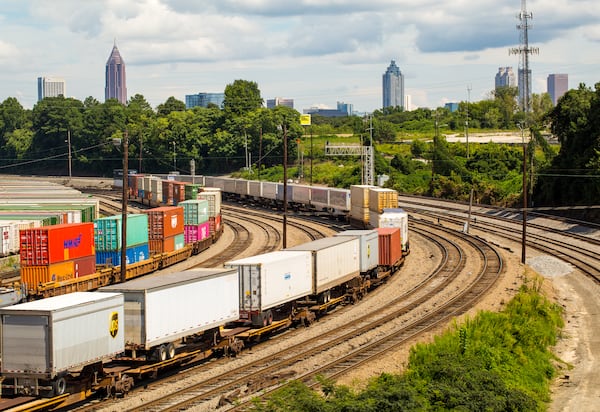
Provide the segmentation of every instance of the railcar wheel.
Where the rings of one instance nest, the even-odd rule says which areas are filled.
[[[166,349],[168,359],[171,359],[175,357],[176,351],[175,346],[173,343],[169,343]]]

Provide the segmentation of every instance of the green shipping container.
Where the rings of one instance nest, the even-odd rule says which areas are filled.
[[[122,245],[122,215],[116,215],[98,219],[94,221],[94,242],[97,251],[113,251],[120,250]],[[148,216],[145,214],[127,214],[126,241],[126,247],[129,248],[141,244],[148,243],[149,238],[148,233]]]
[[[209,204],[208,200],[199,200],[187,200],[180,203],[177,205],[183,207],[184,213],[184,225],[199,225],[208,221],[209,217]]]
[[[188,200],[192,199],[196,199],[198,194],[199,190],[202,186],[198,184],[186,184],[185,187],[185,199]]]

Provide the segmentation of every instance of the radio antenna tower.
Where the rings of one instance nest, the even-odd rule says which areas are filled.
[[[535,47],[529,47],[528,34],[528,29],[533,27],[528,23],[533,17],[532,13],[526,11],[526,0],[521,0],[521,10],[517,17],[521,22],[516,26],[519,31],[520,29],[520,47],[509,49],[509,54],[520,54],[519,69],[519,94],[521,107],[524,112],[528,113],[531,109],[531,72],[529,66],[529,54],[539,54],[539,48]]]

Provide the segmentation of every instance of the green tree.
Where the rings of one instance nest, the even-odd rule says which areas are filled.
[[[224,108],[226,118],[230,118],[242,115],[246,113],[260,108],[263,104],[263,100],[261,96],[260,91],[256,82],[244,80],[235,80],[232,84],[228,84],[225,89]]]
[[[179,100],[172,96],[163,103],[157,106],[157,113],[160,115],[165,116],[175,111],[185,111],[186,109],[185,103]],[[135,103],[142,106],[143,109],[143,103],[139,97],[139,95],[135,95],[137,101]]]

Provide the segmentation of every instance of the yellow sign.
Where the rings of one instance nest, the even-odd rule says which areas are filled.
[[[115,338],[117,336],[118,332],[119,325],[118,324],[118,312],[113,312],[110,317],[110,325],[109,330],[111,337]]]
[[[300,124],[304,126],[307,125],[311,125],[311,115],[309,114],[301,114],[300,117]]]

